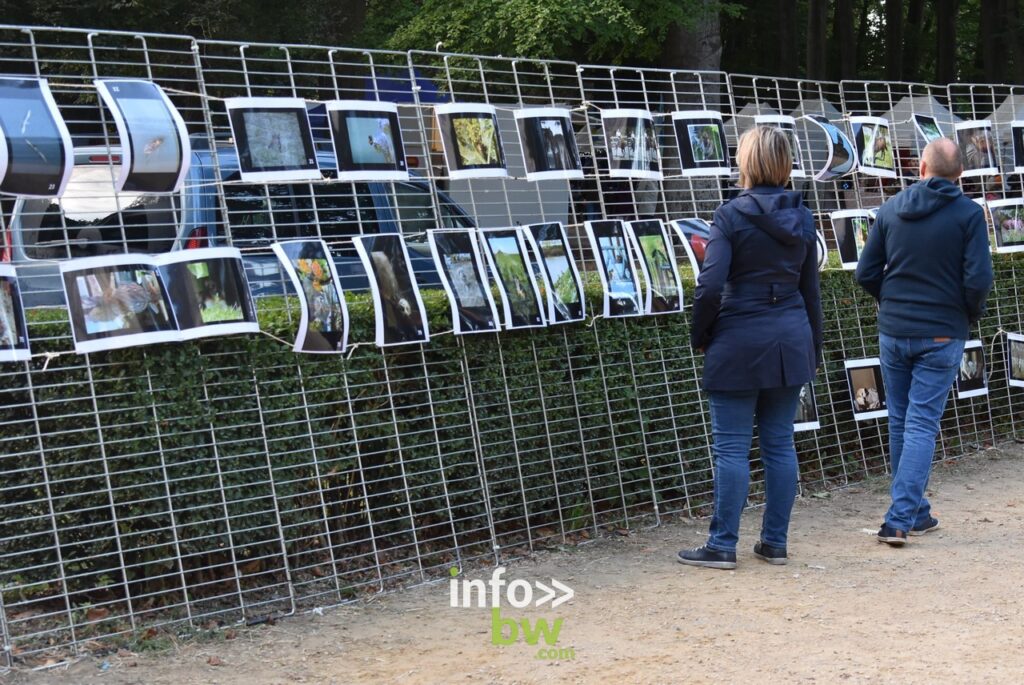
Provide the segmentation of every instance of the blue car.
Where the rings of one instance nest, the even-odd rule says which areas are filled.
[[[218,146],[216,162],[205,140],[193,140],[192,163],[182,192],[168,196],[113,191],[120,151],[103,147],[76,147],[72,177],[62,199],[19,199],[14,205],[6,243],[10,247],[4,259],[15,264],[26,307],[64,305],[58,263],[68,259],[130,252],[150,254],[230,244],[242,250],[251,287],[255,296],[285,293],[291,288],[269,246],[280,240],[322,237],[331,246],[343,287],[353,289],[366,288],[366,276],[351,245],[350,236],[403,230],[408,239],[413,266],[421,285],[440,286],[425,238],[425,230],[438,227],[474,227],[474,222],[460,206],[425,180],[391,183],[319,183],[252,184],[240,183],[236,153],[232,145]],[[326,177],[332,176],[335,164],[332,152],[318,152],[318,162]]]

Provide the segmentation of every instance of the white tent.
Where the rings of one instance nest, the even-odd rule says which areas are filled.
[[[1010,94],[1002,102],[988,118],[993,123],[993,133],[999,154],[1001,168],[1005,171],[1010,171],[1014,168],[1013,149],[1011,134],[1011,122],[1017,120],[1024,120],[1024,95],[1016,95]]]
[[[889,120],[891,133],[894,137],[895,147],[913,150],[913,156],[918,157],[924,142],[917,130],[913,121],[913,114],[922,114],[931,116],[935,118],[943,134],[952,138],[954,133],[953,126],[962,120],[932,96],[904,96],[895,106],[880,116]]]

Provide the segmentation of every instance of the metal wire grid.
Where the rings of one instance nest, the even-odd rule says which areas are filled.
[[[4,477],[0,543],[0,623],[7,660],[78,647],[91,639],[181,624],[198,628],[327,606],[397,586],[441,577],[447,568],[480,559],[496,562],[541,546],[593,537],[601,529],[657,524],[668,514],[703,514],[712,488],[707,422],[684,317],[650,317],[642,331],[621,321],[532,332],[529,347],[507,344],[508,334],[470,339],[439,337],[429,345],[386,353],[361,349],[350,359],[284,359],[270,341],[213,340],[171,369],[141,348],[114,363],[101,354],[5,367],[0,384]],[[538,220],[566,220],[578,259],[586,255],[580,239],[581,202],[557,209],[571,189],[564,181],[543,186],[522,181],[447,181],[429,106],[413,84],[436,83],[438,100],[487,101],[498,107],[510,168],[523,164],[507,111],[525,104],[569,107],[581,132],[580,149],[595,162],[602,144],[599,109],[633,106],[655,112],[667,179],[656,184],[587,175],[602,218],[708,216],[723,197],[719,183],[676,178],[675,137],[666,114],[676,108],[716,108],[735,120],[728,134],[734,145],[739,111],[753,101],[786,113],[835,102],[851,85],[427,53],[395,53],[310,46],[265,46],[164,36],[0,28],[4,71],[48,75],[68,122],[107,147],[117,143],[110,125],[83,112],[98,105],[86,86],[94,76],[153,76],[185,113],[191,132],[212,147],[213,180],[201,188],[221,211],[214,223],[247,254],[259,254],[276,239],[318,234],[343,253],[348,235],[378,230],[382,217],[369,189],[347,184],[242,185],[220,171],[217,141],[229,133],[220,98],[241,95],[296,95],[312,100],[363,96],[369,85],[381,100],[398,99],[407,152],[420,159],[429,198],[388,183],[397,222],[409,235],[448,222],[439,190],[459,199],[477,225],[510,225],[525,213]],[[847,483],[884,466],[885,422],[851,422],[842,359],[874,354],[874,302],[840,287],[825,291],[828,358],[817,391],[822,430],[799,436],[803,482]],[[991,396],[952,403],[944,421],[943,455],[958,455],[1015,431],[1011,390],[1005,386],[1005,351],[995,346]],[[1005,261],[984,340],[1019,327],[1021,316],[1013,261]],[[58,327],[39,319],[32,324],[33,342],[61,351],[71,346]],[[807,188],[818,214],[851,199],[825,183]],[[119,220],[118,250],[134,239]],[[865,94],[880,90],[892,98],[889,84],[864,84]]]

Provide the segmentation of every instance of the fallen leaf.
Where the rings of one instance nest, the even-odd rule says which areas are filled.
[[[207,664],[211,666],[224,666],[225,662],[220,658],[216,656],[210,656],[207,660]]]
[[[225,631],[225,640],[234,640],[237,636],[237,631],[234,629],[229,629]]]
[[[91,622],[94,621],[99,621],[109,616],[111,611],[105,607],[91,607],[86,614],[86,620]]]

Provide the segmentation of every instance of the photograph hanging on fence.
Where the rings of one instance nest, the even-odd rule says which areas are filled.
[[[697,218],[671,220],[669,224],[683,245],[693,271],[695,279],[698,279],[703,266],[707,245],[710,239],[710,225],[702,219]]]
[[[181,190],[191,162],[191,149],[188,132],[184,121],[177,109],[160,86],[149,81],[134,79],[99,79],[94,82],[100,96],[113,116],[120,143],[120,164],[114,190],[144,193],[170,193]]]
[[[846,270],[855,270],[869,233],[874,221],[874,214],[868,210],[860,209],[834,211],[829,215],[833,229],[842,267]]]
[[[486,276],[478,243],[473,229],[432,229],[427,232],[430,249],[443,287],[450,303],[454,334],[461,334],[481,332],[492,332],[500,330],[498,314]]]
[[[301,316],[293,350],[303,353],[340,353],[346,351],[349,331],[349,318],[346,303],[334,262],[328,246],[323,240],[297,240],[277,243],[271,247],[283,266],[296,290],[301,310]]]
[[[857,167],[857,156],[855,147],[847,135],[833,123],[824,116],[819,114],[810,114],[801,117],[813,124],[824,135],[826,155],[822,164],[813,174],[813,180],[824,182],[833,181],[855,171]],[[814,141],[809,140],[809,144]]]
[[[255,183],[285,181],[319,180],[323,177],[319,168],[305,101],[301,98],[271,97],[239,97],[225,99],[225,105],[237,154],[241,180]]]
[[[1018,120],[1011,122],[1010,136],[1013,158],[1013,169],[1014,173],[1024,173],[1024,121]]]
[[[995,253],[1007,253],[1024,251],[1024,198],[1014,198],[1010,199],[994,200],[985,203],[990,215],[994,233]]]
[[[651,113],[645,110],[629,109],[612,109],[601,112],[608,167],[608,176],[616,178],[627,178],[653,180],[661,180],[663,176],[657,135]]]
[[[527,180],[534,181],[555,179],[578,180],[584,177],[580,158],[571,121],[571,111],[560,108],[531,108],[516,110],[514,114],[523,154]]]
[[[1012,333],[1007,333],[1007,355],[1008,363],[1007,367],[1008,375],[1008,384],[1013,387],[1024,387],[1024,334]]]
[[[585,316],[585,300],[581,278],[570,249],[563,225],[559,222],[527,225],[523,234],[537,259],[533,261],[535,274],[540,277],[547,306],[547,320],[550,325],[584,320]]]
[[[790,178],[805,178],[806,174],[802,161],[803,157],[801,145],[795,129],[795,120],[792,116],[780,115],[759,115],[754,118],[754,125],[764,125],[779,128],[787,137],[790,143],[793,162]]]
[[[965,346],[955,382],[955,387],[957,399],[969,398],[988,394],[987,373],[983,343],[979,340],[967,340]]]
[[[813,386],[813,383],[810,382],[803,385],[800,391],[794,423],[794,432],[797,432],[820,429],[820,425]]]
[[[404,237],[396,233],[384,233],[375,235],[354,236],[352,240],[369,280],[375,315],[375,344],[380,347],[428,342],[430,337],[426,312],[413,269]]]
[[[3,76],[0,80],[0,165],[0,194],[44,198],[61,196],[69,180],[74,164],[74,150],[69,132],[53,98],[46,79]]]
[[[703,111],[678,111],[671,113],[680,156],[682,176],[727,176],[731,174],[729,153],[721,112]]]
[[[820,231],[816,231],[818,266],[819,271],[823,271],[827,265],[828,259],[828,250],[824,234]]]
[[[8,362],[25,361],[31,358],[30,346],[24,308],[14,266],[7,264],[0,264],[0,362]]]
[[[325,104],[336,160],[338,181],[403,181],[409,178],[397,107],[396,103],[373,101],[330,101]]]
[[[962,177],[969,177],[999,174],[995,143],[992,133],[992,122],[985,120],[959,122],[954,125],[956,141],[960,149],[963,162],[963,170]]]
[[[443,104],[435,107],[437,122],[450,179],[493,177],[504,177],[508,176],[495,107],[484,104]]]
[[[922,139],[924,144],[920,146],[923,151],[924,146],[933,141],[943,137],[943,134],[937,120],[934,116],[924,114],[914,113],[912,116],[913,122],[918,133]]]
[[[865,116],[851,116],[850,123],[858,153],[859,171],[868,175],[885,178],[896,178],[895,161],[895,155],[891,132],[888,120],[884,118]]]
[[[489,267],[497,285],[502,304],[504,327],[510,329],[544,327],[545,319],[540,294],[535,280],[532,276],[525,242],[521,227],[502,229],[483,229],[480,233],[486,248],[486,254]]]
[[[884,417],[888,415],[885,390],[881,370],[879,358],[856,359],[844,361],[853,413],[855,420],[864,420]]]
[[[170,300],[181,337],[186,340],[204,337],[260,332],[254,307],[240,251],[234,248],[218,247],[176,251],[154,259]]]
[[[646,286],[644,290],[644,314],[657,314],[679,312],[683,310],[683,291],[673,248],[661,219],[650,219],[629,222],[625,224],[627,235],[637,255],[637,261]]]
[[[584,226],[592,249],[603,291],[603,305],[602,316],[607,317],[619,317],[638,316],[643,313],[633,251],[626,237],[623,222],[619,220],[584,221]]]

